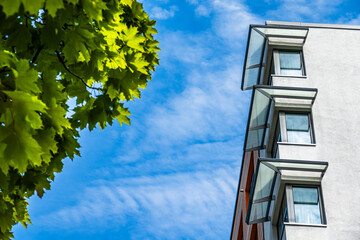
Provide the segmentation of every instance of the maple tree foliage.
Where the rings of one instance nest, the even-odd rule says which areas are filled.
[[[79,155],[79,145],[77,141],[81,129],[87,128],[91,130],[97,125],[102,128],[112,124],[115,119],[121,124],[130,124],[128,109],[124,107],[124,102],[140,98],[140,89],[145,88],[158,62],[158,43],[152,35],[158,33],[154,27],[155,21],[149,19],[141,4],[133,0],[0,0],[0,186],[0,239],[8,239],[14,236],[11,231],[15,224],[20,223],[25,227],[31,222],[27,210],[28,198],[36,193],[41,198],[45,190],[49,190],[56,173],[61,172],[63,165],[62,160],[67,157],[73,159],[75,155]],[[75,106],[71,114],[67,114],[70,110],[67,101],[74,98]]]

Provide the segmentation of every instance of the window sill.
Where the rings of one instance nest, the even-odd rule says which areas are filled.
[[[327,225],[325,224],[315,224],[299,223],[292,222],[290,223],[288,222],[283,224],[286,226],[299,226],[310,227],[314,227],[327,228]]]
[[[302,76],[298,75],[280,75],[272,74],[271,77],[275,77],[288,78],[300,78],[305,79],[308,77],[305,75]]]
[[[310,143],[312,144],[306,143],[297,143],[281,142],[277,142],[278,145],[290,145],[299,146],[303,146],[316,147],[316,144]]]

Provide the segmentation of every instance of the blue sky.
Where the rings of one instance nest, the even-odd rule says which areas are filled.
[[[273,1],[235,0],[143,0],[145,10],[158,22],[156,39],[160,41],[160,64],[153,76],[153,80],[142,93],[142,98],[128,104],[132,115],[132,126],[121,127],[117,124],[104,130],[82,131],[80,140],[82,157],[72,161],[66,158],[63,172],[57,175],[51,191],[46,192],[42,200],[35,196],[30,199],[29,210],[33,224],[26,230],[21,226],[14,227],[15,239],[122,239],[229,239],[234,208],[250,94],[240,90],[240,84],[249,23],[263,24],[265,20],[352,24],[360,24],[360,6],[357,1],[321,0],[277,0]]]

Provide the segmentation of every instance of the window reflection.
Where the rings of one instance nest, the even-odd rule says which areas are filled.
[[[286,123],[287,137],[287,141],[293,143],[312,143],[311,138],[310,126],[309,122],[309,118],[308,114],[300,114],[286,113]]]
[[[317,224],[321,224],[321,219],[320,206],[318,192],[318,188],[302,187],[293,187],[294,210],[295,212],[295,221],[300,223]]]
[[[300,51],[279,51],[280,65],[280,74],[283,75],[292,75],[299,76],[303,75],[301,64],[301,60]]]

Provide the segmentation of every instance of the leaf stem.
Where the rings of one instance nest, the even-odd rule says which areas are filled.
[[[79,79],[80,80],[81,80],[84,85],[88,88],[100,91],[103,91],[103,89],[101,88],[92,87],[87,84],[84,80],[83,78],[76,74],[71,71],[70,70],[66,65],[64,61],[61,57],[59,52],[56,49],[56,54],[59,60],[62,64],[65,69],[66,70],[72,75]]]

